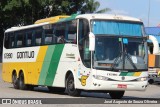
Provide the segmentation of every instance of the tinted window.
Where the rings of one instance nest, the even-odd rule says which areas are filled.
[[[91,58],[89,48],[89,25],[88,21],[84,19],[80,19],[79,22],[79,30],[78,31],[79,35],[78,39],[80,40],[78,40],[80,55],[83,63],[86,67],[90,67],[91,62]]]
[[[10,45],[9,48],[14,48],[15,46],[15,37],[16,36],[13,35],[9,36],[10,41],[9,39],[10,43],[9,41]]]
[[[66,23],[58,23],[60,24],[56,24],[55,31],[55,35],[57,38],[57,43],[65,43],[66,41],[65,31],[66,27]]]
[[[25,45],[25,41],[24,40],[25,34],[23,33],[19,33],[17,34],[16,35],[16,46],[17,48],[22,47],[26,46]]]
[[[7,48],[8,50],[9,46],[9,33],[6,33],[5,36],[5,43],[4,44],[5,48]]]
[[[67,30],[66,28],[67,32],[66,30],[67,34],[66,36],[68,37],[66,37],[68,42],[75,43],[76,43],[77,29],[77,20],[73,20],[67,23],[67,28],[66,26]]]
[[[45,31],[45,36],[44,40],[45,44],[52,44],[53,42],[53,30],[52,29],[48,29],[46,30]]]
[[[33,36],[32,32],[28,32],[26,36],[26,45],[28,46],[32,46],[33,44],[33,40],[32,36]]]
[[[35,45],[38,46],[42,45],[42,31],[41,30],[37,30],[36,32],[35,30],[35,36],[34,34],[35,38]]]

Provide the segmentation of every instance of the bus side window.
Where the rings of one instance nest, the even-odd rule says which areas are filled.
[[[53,30],[52,29],[48,29],[46,30],[45,31],[45,39],[44,40],[45,44],[52,44],[53,42]]]
[[[4,46],[6,49],[14,48],[15,46],[15,44],[14,33],[12,32],[8,33],[5,34],[5,38],[4,43],[5,41]]]
[[[32,36],[32,32],[30,32],[26,34],[27,38],[26,36],[26,46],[32,46],[33,42]]]
[[[90,58],[91,60],[91,57],[89,49],[89,24],[88,20],[84,19],[79,19],[79,23],[78,36],[79,36],[78,39],[78,43],[80,55],[83,63],[86,67],[90,67],[91,62]]]
[[[9,47],[9,42],[10,44],[9,39],[9,33],[6,33],[5,36],[5,44],[4,45],[7,50]]]
[[[68,42],[75,43],[76,44],[77,28],[77,20],[71,20],[73,21],[69,21],[67,24],[66,31],[67,34],[66,35],[68,36],[66,37]]]
[[[57,24],[56,23],[55,30],[55,35],[57,38],[57,43],[61,43],[59,44],[66,43],[64,42],[66,41],[62,42],[61,41],[62,36],[65,41],[66,37],[65,39],[65,33],[66,23],[62,23],[64,22]]]
[[[22,47],[24,47],[25,44],[24,39],[24,34],[22,33],[18,33],[20,34],[16,34],[16,46],[17,48]]]
[[[15,36],[14,35],[10,35],[9,38],[9,44],[10,44],[9,48],[14,48],[15,46]]]
[[[57,28],[55,27],[57,26],[53,25],[53,44],[56,44],[57,42],[57,38],[55,29]]]
[[[35,30],[35,45],[38,46],[42,45],[42,31],[41,30],[37,30],[36,32]]]

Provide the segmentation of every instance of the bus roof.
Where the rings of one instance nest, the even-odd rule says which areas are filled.
[[[44,23],[36,24],[24,26],[14,27],[10,28],[5,31],[5,33],[10,32],[12,32],[26,29],[38,27],[49,24],[50,23],[46,22]]]
[[[74,14],[70,16],[57,16],[49,18],[39,20],[34,23],[48,22],[50,23],[63,22],[68,21],[80,18],[84,18],[89,20],[94,19],[103,19],[116,20],[129,21],[142,22],[140,19],[132,17],[120,15],[108,14]]]
[[[143,22],[140,19],[132,17],[120,15],[108,14],[83,14],[77,15],[79,14],[74,14],[70,16],[64,15],[64,16],[62,15],[48,18],[42,19],[36,21],[35,24],[26,26],[14,27],[10,28],[5,31],[5,33],[8,32],[16,31],[20,30],[29,29],[27,28],[32,28],[45,25],[48,24],[50,24],[58,22],[63,22],[76,19],[80,18],[84,18],[89,20],[96,19],[104,19],[113,20],[128,21],[139,22]]]
[[[36,21],[35,24],[44,23],[45,22],[54,23],[64,18],[67,18],[71,16],[69,16],[63,15],[65,16],[61,15],[59,16],[52,17],[48,18],[42,19]]]
[[[102,19],[115,20],[123,20],[121,21],[125,20],[123,21],[129,21],[142,22],[140,19],[132,17],[121,15],[107,14],[81,14],[83,15],[79,15],[75,18],[84,18],[89,20],[94,19]]]

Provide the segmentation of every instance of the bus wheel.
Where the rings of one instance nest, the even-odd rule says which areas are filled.
[[[65,88],[54,87],[48,86],[49,91],[55,93],[64,93],[65,89]]]
[[[27,89],[27,85],[26,85],[24,80],[24,76],[23,72],[21,72],[19,78],[19,87],[22,91],[23,90]]]
[[[113,91],[109,92],[110,97],[113,99],[121,99],[123,96],[125,92],[126,91]]]
[[[67,79],[66,82],[66,90],[69,95],[74,96],[79,96],[81,92],[80,90],[76,89],[75,88],[74,83],[74,79],[72,74],[70,74]]]
[[[12,80],[13,86],[15,89],[19,89],[19,83],[18,85],[19,79],[18,81],[17,75],[18,74],[14,73],[12,75]]]

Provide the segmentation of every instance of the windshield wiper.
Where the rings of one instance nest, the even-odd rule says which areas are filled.
[[[124,58],[122,58],[122,59],[125,59],[123,60],[124,63],[123,64],[124,64],[123,66],[124,66],[123,69],[125,68],[125,60],[127,58],[133,67],[133,68],[137,70],[137,68],[136,65],[133,63],[133,61],[132,61],[131,57],[127,53],[124,53],[124,52],[120,52],[120,54],[118,55],[118,57],[115,59],[115,61],[114,61],[113,65],[111,66],[111,70],[114,70],[117,64],[119,64],[119,63],[121,59],[119,60],[119,58],[121,58],[121,57],[124,54]],[[119,62],[118,61],[119,60]]]
[[[116,57],[114,61],[112,67],[111,65],[111,70],[114,70],[117,63],[118,62],[118,64],[120,62],[119,58],[121,58],[121,57],[123,53],[124,52],[119,52],[121,53],[117,56],[119,57]],[[119,62],[117,61],[119,60]]]
[[[130,56],[126,53],[124,53],[124,56],[127,57],[127,58],[130,62],[131,64],[134,68],[135,69],[137,70],[137,68],[135,64],[133,62]]]

